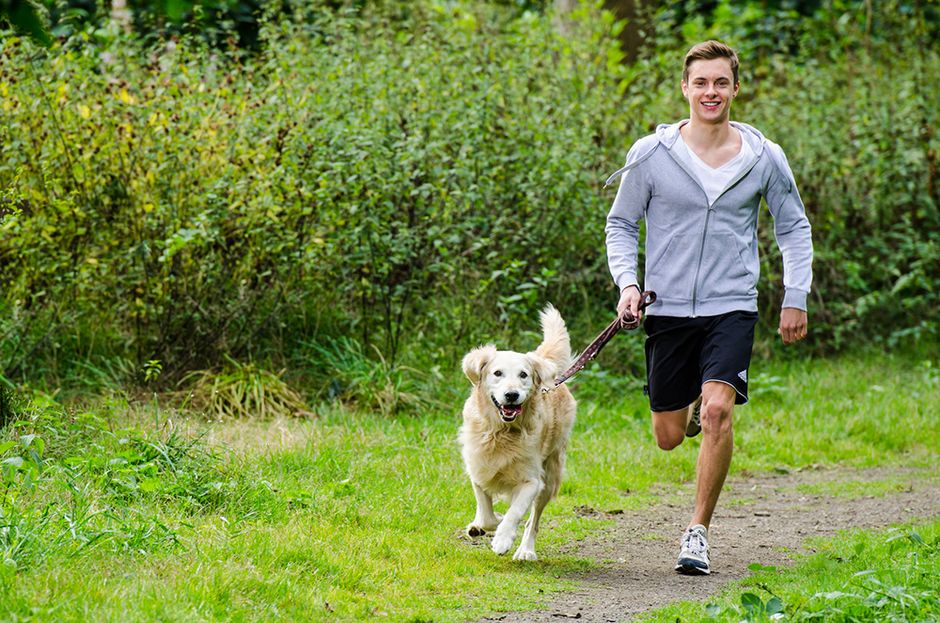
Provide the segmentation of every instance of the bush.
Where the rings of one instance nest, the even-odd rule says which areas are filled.
[[[243,64],[188,45],[168,45],[149,52],[117,37],[112,44],[74,43],[38,58],[27,43],[9,39],[4,45],[0,183],[23,210],[4,224],[0,247],[7,340],[1,359],[10,376],[36,375],[77,353],[165,361],[165,379],[216,363],[226,353],[236,358],[287,350],[294,344],[354,335],[368,352],[375,343],[392,366],[401,354],[404,335],[424,334],[431,343],[462,344],[496,328],[497,321],[530,323],[547,297],[591,296],[606,280],[600,250],[605,203],[594,191],[606,161],[601,150],[604,58],[591,49],[592,38],[564,40],[543,19],[508,20],[454,9],[411,15],[408,29],[377,16],[353,18],[337,15],[301,25],[286,20],[267,30],[265,53]],[[494,307],[507,312],[501,320],[479,311]]]
[[[787,151],[814,226],[817,253],[815,292],[810,311],[816,350],[832,350],[881,336],[888,342],[935,339],[938,226],[937,153],[938,93],[932,88],[940,68],[926,11],[898,1],[871,26],[860,3],[828,4],[808,19],[720,2],[710,18],[676,24],[667,12],[652,23],[658,28],[638,62],[623,66],[611,16],[580,8],[560,35],[549,16],[477,4],[381,3],[356,10],[297,12],[263,23],[258,55],[228,55],[194,40],[164,41],[153,48],[112,27],[74,35],[47,53],[11,36],[0,44],[0,301],[0,369],[12,380],[45,378],[56,384],[86,377],[90,368],[120,382],[140,381],[146,361],[160,361],[167,386],[194,369],[217,369],[226,357],[309,371],[343,339],[357,342],[355,370],[377,370],[392,397],[359,396],[395,411],[414,391],[397,369],[454,370],[461,354],[476,343],[513,335],[512,348],[535,347],[537,310],[550,299],[566,314],[577,348],[607,323],[616,297],[603,254],[603,227],[612,192],[599,187],[635,139],[687,113],[677,88],[680,59],[690,42],[718,35],[742,51],[744,90],[735,115],[759,127]],[[764,225],[761,315],[771,336],[781,298],[780,265],[769,227]],[[642,351],[638,336],[610,346],[603,363],[619,371],[638,371]],[[320,375],[311,394],[344,394],[357,384]],[[788,33],[775,48],[773,33]]]

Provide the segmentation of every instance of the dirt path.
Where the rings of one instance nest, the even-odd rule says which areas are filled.
[[[809,536],[830,536],[840,529],[880,527],[919,518],[940,516],[940,479],[936,472],[879,469],[860,471],[842,469],[801,471],[797,473],[731,479],[727,484],[709,532],[713,575],[702,577],[682,577],[673,571],[680,534],[688,518],[692,496],[691,486],[651,510],[611,515],[615,526],[592,538],[565,546],[561,552],[594,558],[602,567],[574,578],[581,584],[580,589],[559,596],[543,610],[535,612],[496,614],[483,620],[507,623],[558,622],[574,618],[589,623],[625,622],[642,612],[692,598],[703,601],[732,581],[747,577],[750,563],[780,566],[791,562],[790,554],[799,552]],[[852,497],[799,492],[800,485],[834,485],[848,483],[870,483],[874,494]],[[863,493],[864,485],[853,484],[849,490]],[[897,483],[884,494],[884,482]],[[582,507],[578,512],[606,514]]]

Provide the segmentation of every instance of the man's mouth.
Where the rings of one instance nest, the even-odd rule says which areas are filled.
[[[702,102],[703,106],[710,109],[714,109],[719,107],[721,103],[720,101],[717,101],[713,102]]]
[[[509,423],[515,420],[517,416],[521,414],[523,408],[521,404],[502,404],[497,401],[495,397],[491,396],[492,401],[497,408],[504,422]]]

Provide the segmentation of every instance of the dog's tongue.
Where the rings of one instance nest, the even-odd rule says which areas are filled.
[[[511,421],[521,413],[522,409],[522,405],[500,405],[500,411],[504,420]]]

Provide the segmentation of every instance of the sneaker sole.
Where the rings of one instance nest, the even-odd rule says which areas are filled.
[[[703,564],[697,561],[685,560],[677,563],[675,570],[679,573],[685,575],[710,575],[710,569],[707,567],[698,566]]]

